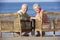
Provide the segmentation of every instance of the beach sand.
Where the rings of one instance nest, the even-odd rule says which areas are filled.
[[[14,38],[0,38],[0,40],[60,40],[60,37],[16,37]]]

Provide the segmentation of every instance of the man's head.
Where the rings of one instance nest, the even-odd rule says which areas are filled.
[[[38,14],[41,8],[40,7],[40,5],[36,4],[35,4],[34,3],[33,8]]]
[[[28,8],[27,4],[23,4],[21,9],[25,14],[27,12]]]

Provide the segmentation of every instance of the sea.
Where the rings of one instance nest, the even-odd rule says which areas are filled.
[[[17,3],[11,2],[0,2],[0,14],[8,13],[6,14],[11,13],[9,14],[13,13],[17,13],[17,10],[18,12],[21,8],[22,4],[27,4],[28,6],[28,11],[27,12],[29,16],[35,16],[36,14],[34,10],[33,9],[33,4],[37,3],[38,4],[39,4],[41,8],[47,12],[60,12],[60,2],[15,2]],[[50,33],[46,33],[46,35],[53,35],[53,32],[48,32]],[[56,35],[60,35],[60,32],[56,32]],[[3,33],[3,36],[7,36],[7,34],[7,33]],[[8,33],[8,35],[10,35],[10,33]]]
[[[0,13],[15,13],[19,10],[21,9],[22,4],[27,4],[28,6],[28,11],[27,11],[30,17],[31,16],[35,16],[36,14],[34,10],[33,9],[33,4],[37,3],[38,4],[39,4],[41,8],[47,12],[60,12],[60,2],[16,2],[18,3],[10,2],[12,3],[8,2],[9,3],[4,2],[0,2]]]

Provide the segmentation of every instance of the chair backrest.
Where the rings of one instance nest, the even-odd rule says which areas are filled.
[[[8,30],[12,31],[15,30],[20,30],[21,29],[20,18],[19,14],[0,14],[0,29],[1,31],[4,30],[3,33],[6,29],[6,32]],[[9,32],[10,31],[8,31],[8,32]]]

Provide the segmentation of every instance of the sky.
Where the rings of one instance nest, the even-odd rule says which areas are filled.
[[[60,2],[60,0],[0,0],[0,2]]]

